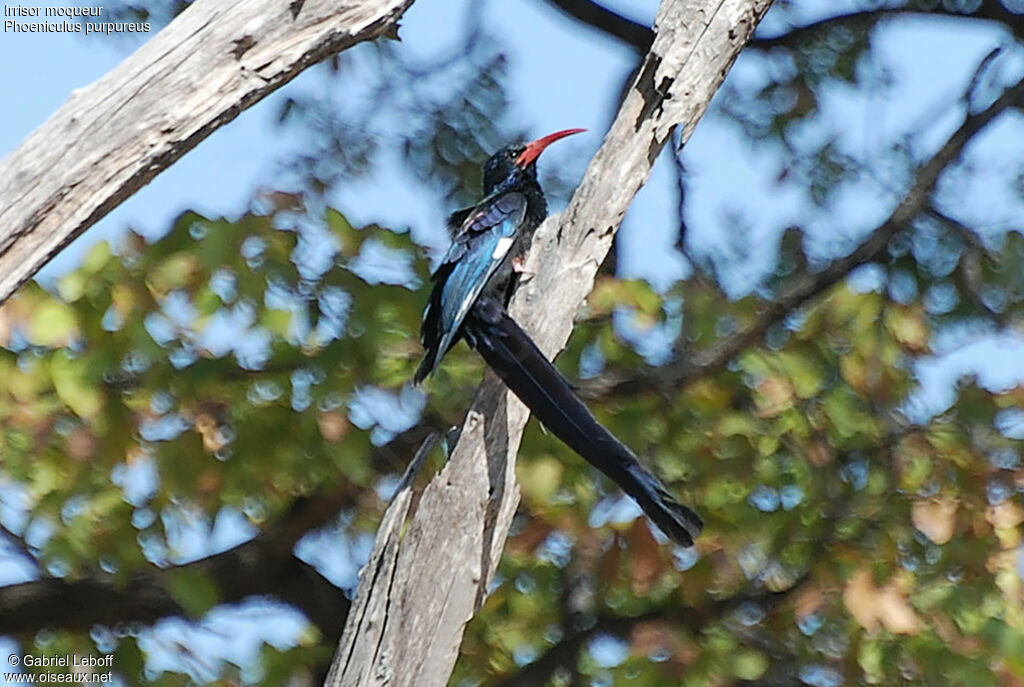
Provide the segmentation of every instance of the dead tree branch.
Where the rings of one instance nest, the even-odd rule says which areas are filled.
[[[251,596],[273,596],[299,609],[328,636],[338,636],[338,619],[346,615],[349,603],[342,593],[313,568],[291,554],[292,541],[275,533],[267,533],[227,551],[187,564],[135,573],[126,579],[114,574],[97,573],[73,580],[52,577],[0,588],[0,634],[25,635],[46,627],[85,631],[97,624],[113,626],[132,622],[150,623],[167,616],[187,614],[171,591],[170,580],[177,574],[200,574],[216,587],[219,593],[218,603],[235,603]]]
[[[825,35],[834,28],[843,27],[858,29],[870,28],[884,21],[900,17],[939,17],[951,19],[970,19],[1000,23],[1006,26],[1015,37],[1024,37],[1024,15],[1007,9],[999,0],[984,0],[974,11],[958,11],[950,9],[949,5],[937,2],[932,10],[912,6],[896,7],[886,7],[852,12],[825,18],[803,25],[795,26],[784,32],[771,36],[755,36],[750,42],[751,48],[768,49],[776,47],[793,47],[803,41],[810,40]]]
[[[780,322],[791,312],[832,287],[858,266],[881,260],[891,238],[921,214],[931,211],[931,194],[941,174],[957,159],[974,136],[1008,109],[1024,107],[1024,78],[1008,88],[986,109],[966,115],[964,121],[935,154],[920,166],[909,189],[887,219],[870,233],[851,253],[834,261],[818,273],[804,273],[794,278],[772,299],[764,302],[755,318],[749,323],[705,349],[665,366],[628,374],[614,371],[583,382],[581,392],[585,397],[592,398],[627,395],[652,391],[667,391],[720,370],[739,353],[758,343],[772,326]]]
[[[654,33],[651,28],[622,16],[591,0],[547,0],[548,3],[566,15],[622,41],[634,48],[641,55],[647,54],[654,39]]]
[[[217,129],[310,66],[353,45],[395,31],[396,22],[413,0],[368,0],[354,4],[328,1],[223,3],[218,0],[197,0],[158,34],[103,78],[73,93],[68,101],[0,163],[0,303],[71,241]]]
[[[459,441],[447,465],[425,489],[395,555],[395,568],[383,585],[372,570],[365,570],[357,597],[378,611],[373,622],[382,629],[370,664],[345,664],[350,654],[342,644],[329,685],[446,684],[455,661],[465,625],[486,598],[519,497],[514,478],[515,457],[528,416],[526,408],[489,374],[470,409]],[[602,145],[589,166],[564,215],[546,222],[538,231],[526,266],[527,278],[513,303],[512,314],[550,356],[566,344],[577,310],[592,287],[594,276],[634,195],[649,176],[652,164],[678,124],[686,140],[742,47],[771,3],[767,0],[664,0],[657,15],[655,40]]]
[[[47,628],[86,630],[97,624],[150,623],[167,616],[184,614],[183,610],[168,590],[167,581],[178,572],[196,572],[207,576],[220,593],[218,603],[235,603],[251,596],[274,597],[299,609],[333,642],[339,635],[349,604],[343,593],[313,568],[292,555],[294,544],[307,532],[323,525],[354,500],[356,489],[348,483],[296,501],[288,512],[252,540],[227,551],[190,563],[163,569],[154,568],[136,573],[125,580],[122,576],[96,572],[75,580],[49,578],[0,587],[0,635],[21,635]],[[378,471],[385,472],[409,462],[417,446],[433,432],[433,418],[428,418],[373,452],[369,459]]]

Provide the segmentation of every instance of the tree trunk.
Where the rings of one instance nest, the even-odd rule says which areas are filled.
[[[515,456],[529,412],[492,374],[488,373],[468,414],[458,442],[445,468],[428,484],[418,502],[409,497],[407,484],[396,496],[378,534],[377,546],[362,574],[357,596],[327,683],[330,687],[382,685],[427,687],[446,685],[453,670],[464,627],[486,598],[519,499],[514,477]],[[559,352],[569,337],[574,316],[593,285],[595,274],[634,195],[647,179],[655,159],[677,125],[683,124],[682,139],[687,139],[737,55],[770,5],[770,0],[663,0],[655,21],[656,38],[607,135],[563,216],[548,220],[537,232],[521,286],[510,311],[549,356]]]
[[[107,75],[87,87],[74,91],[68,101],[14,151],[0,161],[0,304],[62,248],[218,128],[316,62],[358,43],[395,31],[397,20],[413,0],[366,0],[341,4],[332,0],[235,0],[197,0],[159,33]]]

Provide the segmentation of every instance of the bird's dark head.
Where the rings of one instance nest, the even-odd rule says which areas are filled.
[[[525,144],[510,145],[500,150],[489,158],[485,164],[483,178],[485,196],[497,190],[512,190],[520,188],[527,183],[537,184],[536,169],[536,160],[548,145],[564,137],[585,131],[579,128],[565,130],[553,133]]]

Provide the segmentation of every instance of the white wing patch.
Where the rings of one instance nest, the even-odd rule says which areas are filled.
[[[513,243],[514,239],[511,237],[501,237],[497,243],[492,254],[492,260],[500,260],[507,254]]]

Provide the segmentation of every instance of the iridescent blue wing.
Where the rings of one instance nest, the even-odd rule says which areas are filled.
[[[508,193],[487,200],[469,212],[455,232],[452,243],[433,277],[435,284],[425,313],[421,338],[428,352],[416,375],[416,380],[420,382],[430,372],[455,341],[463,321],[491,277],[499,267],[511,248],[526,211],[526,199],[521,193]]]

